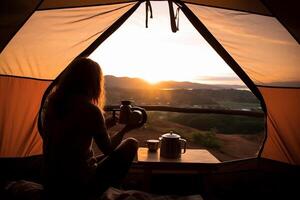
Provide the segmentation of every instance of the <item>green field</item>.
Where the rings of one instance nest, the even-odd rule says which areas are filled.
[[[148,112],[149,118],[150,120],[153,119],[167,120],[173,122],[200,130],[205,131],[209,131],[213,129],[219,132],[226,134],[251,134],[260,133],[264,131],[264,119],[260,118],[241,116],[237,116],[214,114],[191,114],[181,113],[159,112]]]

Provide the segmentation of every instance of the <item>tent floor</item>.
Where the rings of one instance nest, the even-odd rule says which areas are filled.
[[[298,191],[298,182],[300,179],[300,167],[286,164],[264,159],[251,159],[203,166],[203,172],[197,176],[187,173],[162,173],[151,176],[151,179],[143,180],[145,178],[144,174],[130,172],[123,182],[122,189],[133,189],[158,194],[186,195],[199,194],[206,199],[218,200],[231,199],[259,199],[264,197],[270,199],[287,199],[299,196]],[[41,156],[35,156],[26,158],[0,158],[0,198],[1,200],[5,192],[4,187],[9,181],[18,180],[27,180],[35,182],[40,182],[40,176]],[[145,187],[145,183],[149,184]]]

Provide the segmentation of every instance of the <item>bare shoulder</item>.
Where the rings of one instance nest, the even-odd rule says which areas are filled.
[[[95,121],[95,120],[99,121],[99,120],[103,121],[103,116],[101,110],[96,106],[84,98],[78,97],[79,98],[74,98],[70,103],[71,110],[75,111],[72,113],[79,116],[81,116],[82,119],[88,121]]]
[[[85,108],[83,109],[85,113],[84,113],[86,117],[89,117],[87,118],[94,120],[92,121],[97,120],[104,121],[104,119],[103,115],[101,111],[98,107],[91,103],[88,103],[88,102],[81,105]]]
[[[105,124],[105,120],[101,111],[98,107],[90,103],[83,106],[85,106],[85,117],[86,118],[82,119],[87,126],[86,127],[87,132],[91,134],[92,137],[94,137],[96,133],[104,133]]]

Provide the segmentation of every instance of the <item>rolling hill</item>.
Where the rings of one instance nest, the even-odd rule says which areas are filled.
[[[242,88],[247,89],[247,87],[243,85],[217,85],[203,84],[191,82],[187,82],[167,81],[163,81],[156,84],[151,84],[144,80],[140,78],[118,77],[110,75],[106,75],[105,78],[105,83],[107,88],[113,88],[134,89],[149,89],[153,88],[158,89],[209,89],[213,90],[224,89],[238,89]]]

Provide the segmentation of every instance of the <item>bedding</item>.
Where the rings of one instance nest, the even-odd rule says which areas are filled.
[[[182,196],[174,195],[158,195],[136,190],[123,190],[111,187],[107,191],[94,200],[203,200],[203,198],[199,195]],[[5,199],[16,200],[43,200],[43,185],[33,182],[24,180],[20,180],[18,181],[12,181],[7,183],[4,188],[5,193],[4,194],[4,198],[0,197],[0,199],[7,200]]]
[[[203,198],[199,195],[180,196],[174,195],[158,195],[144,192],[136,190],[122,190],[111,187],[101,196],[102,197],[98,200],[203,200]]]

